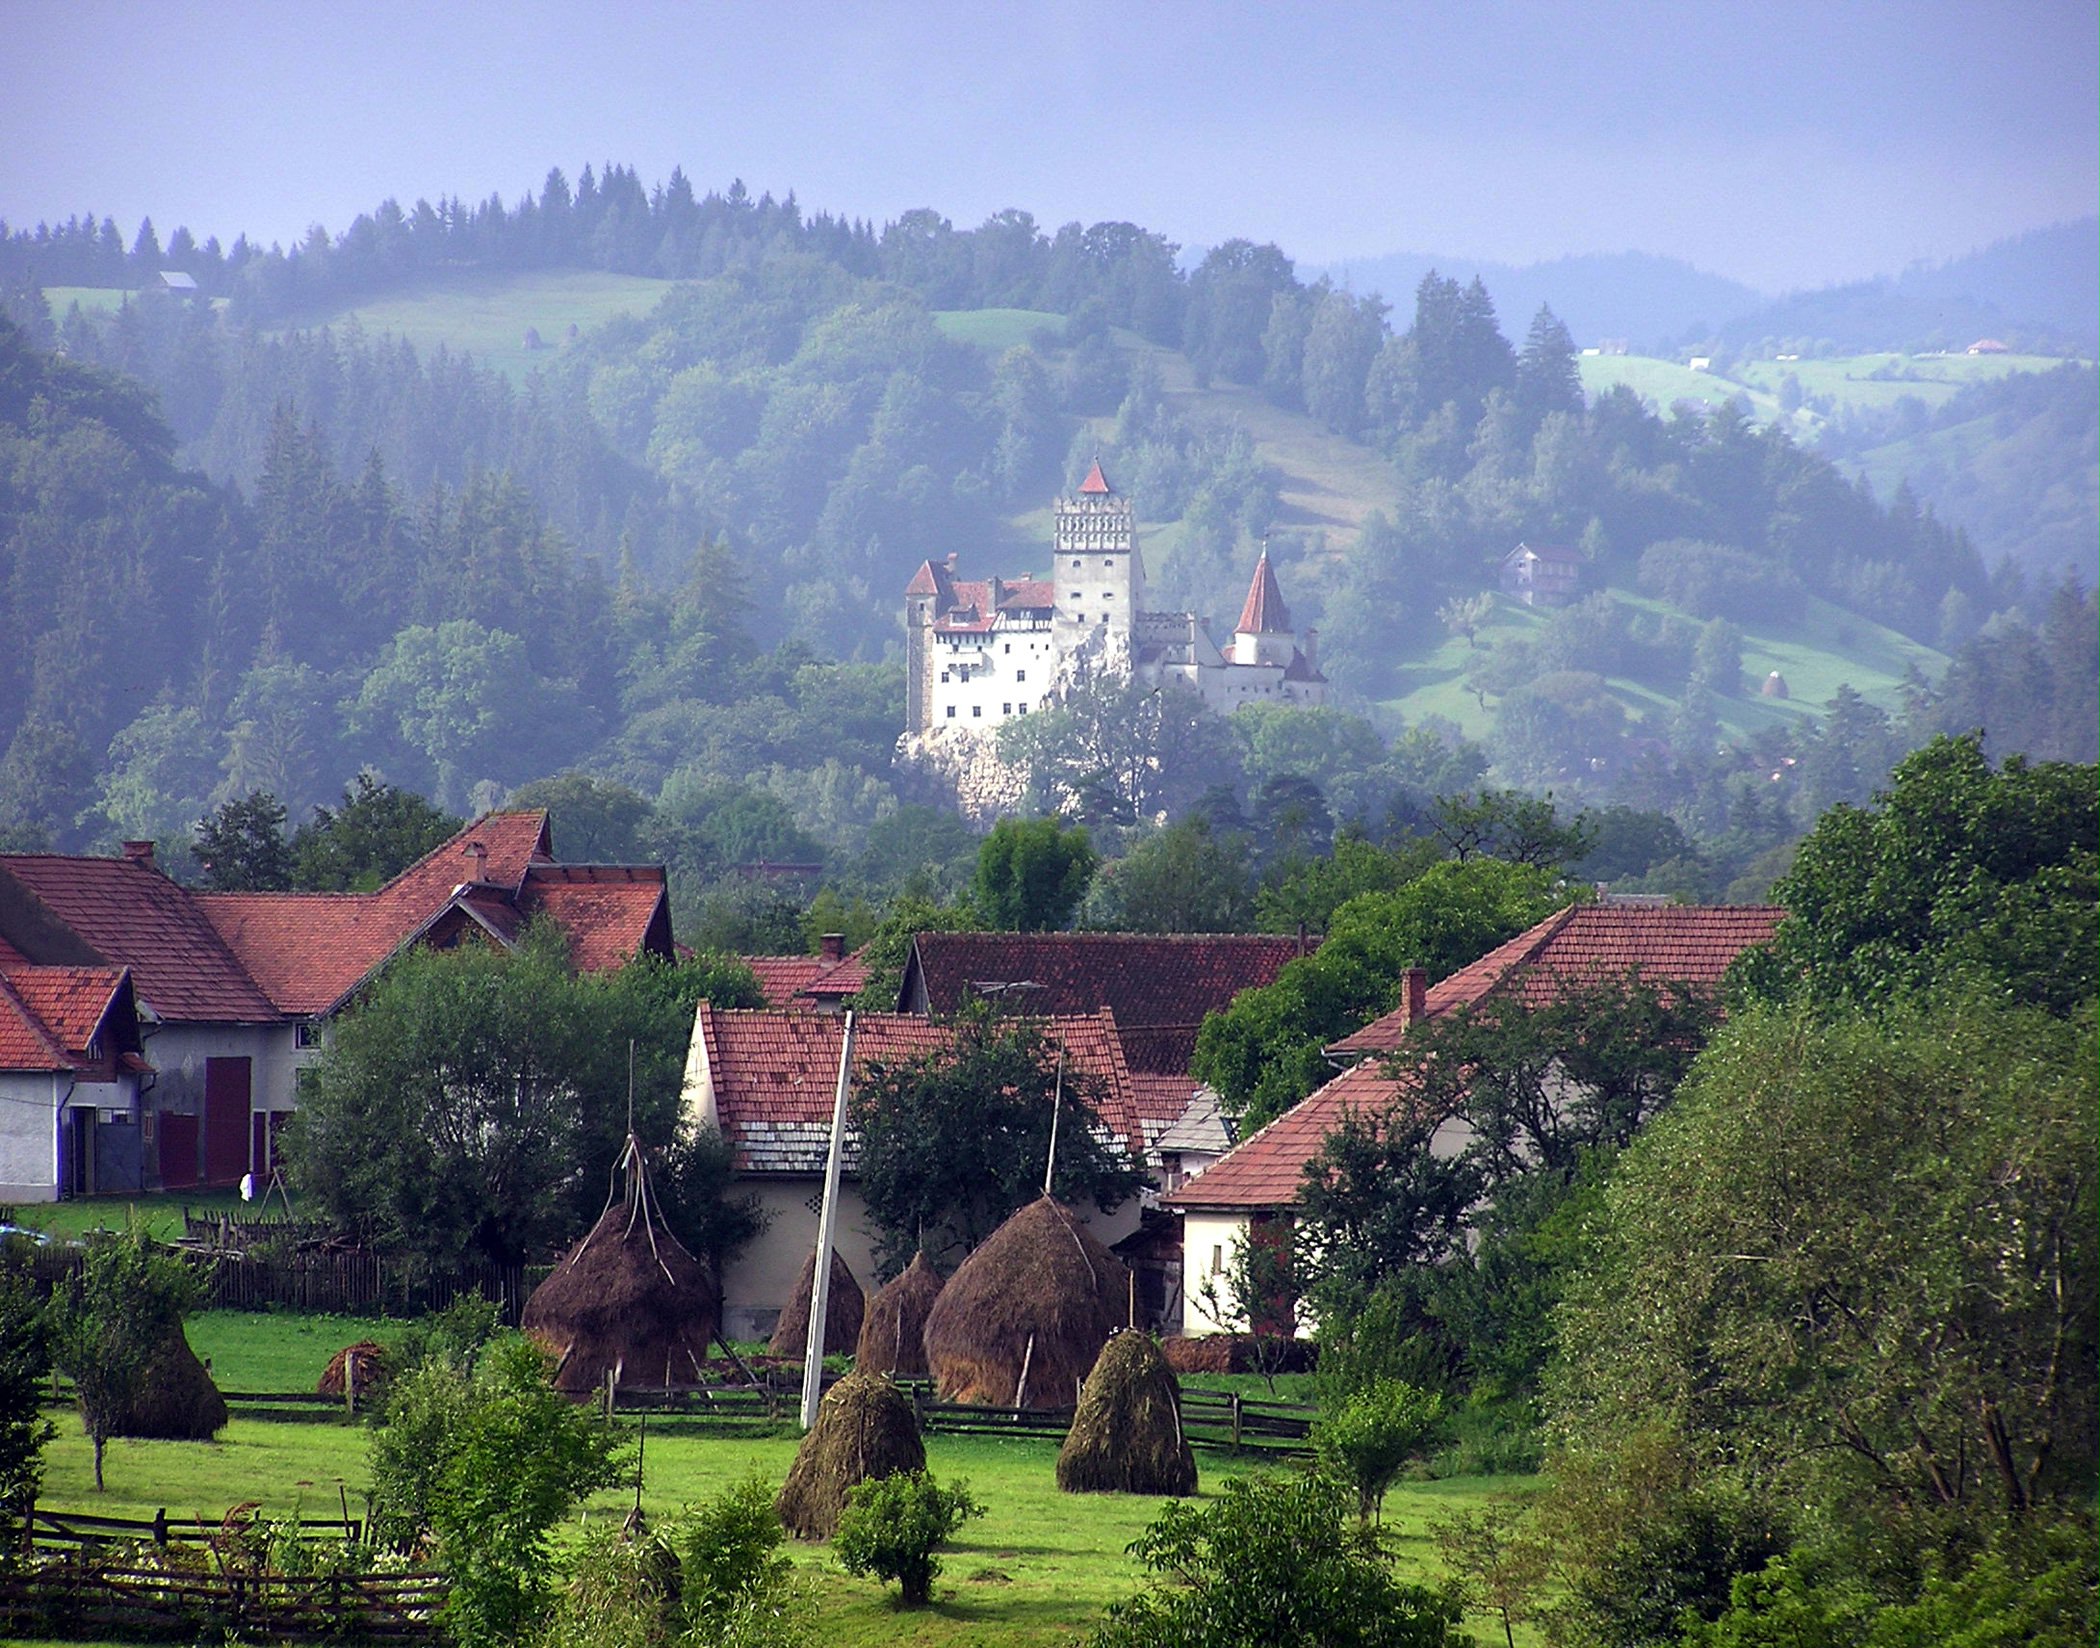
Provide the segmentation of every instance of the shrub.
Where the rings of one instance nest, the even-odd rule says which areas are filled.
[[[1338,1408],[1323,1416],[1313,1427],[1314,1448],[1324,1468],[1355,1489],[1360,1521],[1369,1522],[1381,1515],[1383,1497],[1399,1473],[1435,1433],[1443,1412],[1442,1397],[1397,1378],[1381,1377],[1343,1398]]]
[[[942,1489],[927,1472],[919,1471],[893,1475],[856,1485],[841,1519],[834,1544],[837,1557],[849,1573],[899,1583],[898,1607],[921,1607],[930,1601],[931,1585],[941,1568],[935,1552],[965,1520],[983,1514],[962,1480]]]
[[[1462,1606],[1451,1592],[1398,1582],[1373,1532],[1348,1523],[1349,1488],[1325,1476],[1249,1477],[1227,1482],[1218,1499],[1202,1509],[1171,1502],[1131,1548],[1153,1579],[1150,1588],[1112,1608],[1093,1638],[1093,1648],[1241,1648],[1245,1644],[1319,1643],[1328,1648],[1461,1648],[1473,1640],[1458,1630]]]

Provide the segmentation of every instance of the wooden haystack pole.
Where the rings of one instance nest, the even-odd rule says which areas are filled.
[[[1066,1492],[1113,1492],[1184,1496],[1196,1491],[1197,1473],[1193,1453],[1181,1426],[1178,1380],[1149,1334],[1127,1329],[1111,1336],[1087,1380],[1055,1468],[1058,1487]]]
[[[111,1434],[124,1437],[171,1440],[211,1440],[227,1423],[230,1415],[223,1397],[177,1323],[159,1343],[146,1365],[138,1397],[111,1428]]]
[[[965,1260],[943,1290],[928,1317],[924,1340],[929,1366],[944,1399],[1018,1408],[1055,1408],[1075,1403],[1081,1384],[1112,1332],[1129,1319],[1131,1274],[1083,1225],[1075,1212],[1046,1195],[1016,1213]]]
[[[944,1280],[920,1250],[906,1269],[881,1288],[869,1299],[855,1354],[856,1368],[905,1377],[923,1377],[929,1372],[923,1339],[925,1321],[944,1287]]]
[[[851,1488],[859,1482],[925,1468],[925,1452],[913,1408],[895,1384],[879,1373],[856,1370],[842,1378],[823,1395],[813,1424],[799,1446],[775,1505],[783,1525],[798,1538],[825,1539],[833,1535]]]
[[[603,1389],[609,1374],[616,1385],[671,1386],[698,1381],[719,1322],[720,1292],[711,1270],[687,1251],[662,1223],[649,1183],[645,1153],[631,1132],[614,1174],[625,1176],[624,1193],[613,1191],[600,1218],[529,1298],[521,1317],[521,1327],[556,1359],[554,1382],[565,1394],[584,1397]]]
[[[834,1249],[831,1256],[831,1270],[823,1349],[824,1355],[847,1354],[855,1350],[863,1324],[866,1302],[864,1292],[848,1266]],[[810,1309],[815,1276],[816,1251],[813,1247],[798,1277],[789,1302],[778,1317],[768,1350],[775,1357],[802,1359],[807,1348]]]

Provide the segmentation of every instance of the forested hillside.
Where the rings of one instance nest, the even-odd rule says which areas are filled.
[[[7,576],[0,813],[11,841],[79,845],[150,834],[179,852],[204,811],[264,789],[302,818],[366,766],[455,810],[556,792],[605,856],[644,850],[674,864],[684,918],[790,943],[810,878],[769,894],[737,866],[814,863],[845,897],[940,885],[967,841],[900,791],[889,756],[901,719],[899,592],[921,558],[957,551],[973,569],[1018,571],[1041,561],[1044,501],[1098,453],[1145,523],[1155,589],[1166,603],[1229,613],[1263,537],[1345,703],[1286,728],[1237,726],[1216,781],[1258,820],[1265,786],[1315,785],[1327,823],[1403,830],[1436,785],[1487,778],[1668,812],[1707,855],[1692,881],[1716,887],[1800,831],[1817,806],[1866,794],[1901,750],[1942,727],[1986,726],[1994,748],[2091,759],[2094,679],[2091,598],[2028,584],[1899,492],[1891,505],[1737,406],[1663,415],[1624,389],[1585,398],[1569,333],[1543,308],[1512,347],[1483,287],[1425,276],[1410,315],[1298,275],[1279,249],[1229,241],[1182,274],[1172,243],[1127,223],[1042,231],[1020,211],[965,231],[922,211],[877,230],[731,190],[698,198],[680,174],[652,191],[615,166],[518,202],[391,206],[285,252],[86,224],[0,234],[0,289],[21,324],[0,334],[0,536]],[[586,329],[518,339],[536,367],[518,379],[455,351],[308,321],[378,297],[560,269],[611,271],[659,300]],[[1501,555],[1521,540],[1580,546],[1589,600],[1514,625],[1490,596]],[[1811,638],[1813,698],[1774,711],[1756,692],[1766,634]],[[39,289],[116,282],[140,290],[163,268],[191,272],[203,299],[147,290],[111,308],[51,312]],[[1456,717],[1420,697],[1427,669],[1472,707]]]

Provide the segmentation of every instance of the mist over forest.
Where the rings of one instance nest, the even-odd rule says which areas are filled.
[[[1901,755],[1939,732],[1982,730],[1993,755],[2095,758],[2094,381],[2089,349],[2031,266],[2064,238],[2054,230],[1972,259],[1997,308],[1948,270],[1686,321],[1659,299],[1651,328],[1593,310],[1571,331],[1551,283],[1581,312],[1583,271],[1542,264],[1524,281],[1423,268],[1398,292],[1305,276],[1279,247],[1229,239],[1197,257],[1136,223],[1045,226],[1016,209],[961,230],[931,209],[874,224],[613,165],[555,172],[518,200],[392,202],[286,249],[93,219],[0,228],[1,841],[81,851],[151,837],[177,872],[199,876],[197,821],[264,792],[295,827],[365,772],[458,816],[503,803],[551,805],[562,854],[668,862],[682,938],[748,949],[800,948],[814,930],[864,926],[903,893],[943,897],[967,879],[975,841],[942,797],[893,762],[903,718],[902,589],[920,562],[954,553],[973,577],[1045,564],[1048,502],[1098,458],[1139,515],[1155,603],[1230,618],[1263,543],[1338,695],[1331,709],[1243,712],[1204,751],[1163,822],[1232,841],[1243,888],[1331,851],[1337,832],[1389,843],[1421,830],[1436,795],[1499,786],[1546,794],[1599,826],[1588,876],[1687,898],[1758,897],[1820,811],[1869,796]],[[1585,383],[1598,320],[1702,363],[1707,394],[1677,401]],[[518,363],[365,325],[355,311],[385,299],[438,314],[516,300]],[[1501,558],[1522,541],[1579,549],[1585,593],[1560,611],[1521,609],[1494,590]],[[581,277],[623,281],[603,319],[542,329],[525,294]],[[2037,367],[1943,385],[1919,363],[1963,352],[1988,323]],[[1157,839],[1163,819],[1127,796],[1074,809],[1112,858]],[[1879,350],[1875,395],[1843,400],[1817,368]],[[798,880],[752,879],[755,863],[813,866]],[[1323,485],[1349,498],[1333,513],[1304,502]]]

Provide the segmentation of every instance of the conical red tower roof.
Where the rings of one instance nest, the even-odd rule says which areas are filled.
[[[1265,549],[1257,564],[1246,600],[1236,626],[1236,633],[1253,634],[1292,633],[1292,623]]]
[[[1104,474],[1098,457],[1093,461],[1089,471],[1079,488],[1080,495],[1107,495],[1112,493],[1113,489]]]

